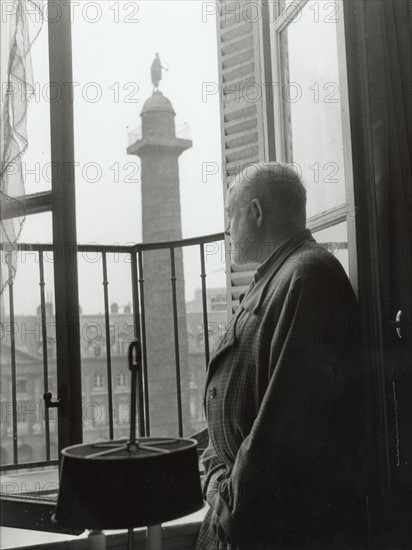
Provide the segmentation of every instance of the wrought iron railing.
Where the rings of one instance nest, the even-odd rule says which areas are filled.
[[[179,342],[179,329],[177,303],[176,250],[194,246],[198,247],[200,255],[199,275],[201,279],[202,307],[202,319],[205,366],[209,361],[209,342],[205,245],[223,241],[224,237],[223,232],[201,237],[168,242],[139,244],[130,246],[82,245],[73,246],[78,255],[96,253],[101,255],[104,309],[104,327],[106,346],[106,373],[108,384],[108,430],[110,439],[114,438],[112,350],[110,343],[110,318],[108,284],[108,256],[112,254],[125,254],[130,260],[131,297],[133,306],[132,312],[135,336],[141,338],[143,366],[142,373],[143,384],[139,389],[139,408],[138,421],[139,435],[144,436],[150,435],[150,413],[147,354],[145,288],[145,272],[144,257],[145,253],[156,250],[168,250],[170,254],[169,266],[165,265],[164,269],[170,276],[170,290],[172,298],[173,331],[174,345],[174,359],[175,363],[178,435],[183,436],[183,416]],[[14,285],[12,281],[8,288],[9,314],[8,318],[10,350],[12,459],[9,463],[1,465],[1,469],[6,471],[10,470],[57,465],[59,461],[51,456],[50,414],[47,405],[44,409],[44,432],[45,460],[37,461],[23,461],[19,459],[19,450],[17,382],[18,368],[16,357],[16,337]],[[45,286],[44,255],[55,252],[52,244],[37,244],[18,244],[18,251],[37,253],[39,269],[41,336],[42,344],[41,348],[43,377],[43,389],[45,394],[49,392],[49,363],[48,334]]]

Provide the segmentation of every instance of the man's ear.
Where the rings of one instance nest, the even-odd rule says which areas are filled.
[[[252,215],[257,227],[261,228],[263,224],[263,211],[262,206],[259,200],[257,199],[253,199],[251,203],[252,211]]]

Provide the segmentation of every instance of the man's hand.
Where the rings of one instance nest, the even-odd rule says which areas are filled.
[[[219,483],[225,478],[227,473],[227,469],[225,465],[219,465],[213,469],[204,481],[203,488],[203,496],[207,503],[213,508],[216,497],[218,493]]]

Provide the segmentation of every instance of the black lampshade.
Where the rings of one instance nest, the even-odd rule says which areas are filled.
[[[95,529],[126,529],[158,524],[189,514],[203,507],[196,449],[196,440],[177,438],[139,438],[136,442],[137,448],[133,453],[120,441],[103,444],[85,444],[68,447],[62,451],[62,462],[58,500],[54,517],[55,521],[65,527]],[[114,450],[116,444],[120,450]]]

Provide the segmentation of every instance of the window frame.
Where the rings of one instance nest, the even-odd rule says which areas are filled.
[[[378,236],[379,232],[376,209],[376,191],[373,176],[374,171],[371,123],[373,117],[371,109],[371,85],[369,80],[368,47],[367,8],[363,2],[349,2],[334,0],[339,7],[337,31],[342,120],[344,163],[346,179],[346,203],[344,207],[347,225],[350,279],[359,302],[361,328],[367,368],[364,397],[366,422],[367,456],[369,471],[369,483],[376,483],[374,490],[379,490],[380,496],[390,494],[392,487],[392,476],[390,455],[387,401],[387,391],[385,383],[385,332],[381,300],[382,278],[382,266],[378,264],[379,252]],[[369,522],[380,517],[382,503],[376,504],[377,493],[369,496]],[[333,213],[324,211],[317,220],[311,219],[308,223],[316,222],[317,230],[329,227],[334,218]],[[276,109],[282,108],[278,98],[275,102],[275,115],[283,124],[283,118]],[[276,32],[282,27],[279,20],[271,30],[271,39],[276,38]],[[310,0],[296,0],[302,9]],[[280,136],[276,135],[278,148],[280,145]],[[281,13],[277,2],[277,16]]]
[[[104,390],[106,385],[105,382],[105,378],[104,374],[99,373],[95,372],[94,374],[93,372],[93,390],[96,391],[100,391]]]
[[[349,105],[349,99],[347,65],[347,54],[343,11],[344,7],[343,0],[333,0],[338,8],[337,14],[339,14],[336,25],[338,53],[340,100],[344,162],[346,203],[337,205],[307,219],[307,227],[314,233],[334,226],[346,221],[347,225],[349,265],[349,278],[356,294],[358,293],[358,281],[355,213],[353,167]],[[273,91],[276,161],[288,163],[288,158],[286,147],[287,139],[286,135],[284,103],[281,92],[283,84],[281,34],[292,23],[292,19],[285,17],[283,10],[285,3],[274,3],[274,11],[275,19],[270,28],[271,57],[273,82],[279,85],[273,86]],[[291,3],[296,9],[296,14],[300,13],[312,0],[295,0]]]
[[[77,257],[76,211],[75,198],[74,147],[73,77],[70,3],[66,2],[58,19],[48,21],[49,79],[61,92],[60,100],[50,104],[51,164],[62,168],[52,172],[52,190],[26,196],[26,216],[52,211],[53,249],[59,252],[54,262],[57,383],[57,395],[51,397],[56,401],[58,397],[65,407],[64,414],[60,414],[58,420],[58,444],[59,452],[65,447],[82,442],[82,429],[81,372]],[[51,514],[55,505],[37,498],[30,499],[24,494],[17,496],[1,494],[2,526],[60,532],[81,533],[60,528],[51,521]],[[12,471],[17,472],[32,469],[60,466],[60,461],[51,459],[28,464],[18,463],[18,454],[13,450],[13,464],[2,469],[5,475]],[[44,326],[42,336],[43,341],[45,380],[48,381],[47,360],[47,332]],[[13,342],[12,357],[12,370],[15,379],[12,385],[12,401],[16,404],[15,363],[15,347]],[[41,286],[42,306],[42,318],[45,318],[44,287]],[[15,210],[6,213],[9,218],[20,214]],[[46,424],[48,427],[48,408],[46,407]],[[11,302],[13,297],[13,288],[10,284]],[[10,341],[16,340],[13,332]],[[17,424],[13,429],[17,435]],[[14,310],[10,315],[14,318]]]
[[[72,408],[66,415],[66,419],[59,419],[59,449],[82,441],[82,427],[81,392],[80,344],[77,351],[75,342],[80,342],[80,337],[76,338],[76,333],[79,329],[78,301],[72,296],[78,296],[76,228],[75,211],[74,176],[72,170],[66,177],[71,185],[64,185],[59,179],[53,180],[52,191],[53,201],[47,196],[53,215],[53,226],[54,244],[65,251],[65,261],[55,264],[55,281],[59,281],[56,290],[56,326],[60,328],[56,339],[58,368],[58,392],[68,391],[65,397]],[[69,17],[63,15],[58,23],[49,23],[50,80],[61,84],[63,95],[62,101],[51,104],[52,162],[70,167],[74,161],[73,105],[68,99],[72,91],[66,82],[72,82],[71,39],[71,28]],[[351,282],[357,291],[355,216],[347,213],[354,213],[353,180],[348,92],[347,87],[345,34],[343,18],[339,18],[338,27],[338,49],[340,58],[341,88],[342,117],[346,176],[346,204],[324,212],[309,220],[308,227],[320,230],[341,223],[343,215],[348,223],[348,241],[350,273]],[[27,502],[23,500],[12,514],[14,525],[21,528],[29,518],[31,529],[36,521],[36,510],[44,510],[41,515],[42,522],[55,506],[39,502]],[[277,96],[275,87],[274,99],[276,160],[285,160],[283,116],[278,116],[278,110],[282,108],[282,102]],[[273,80],[280,82],[280,49],[276,42],[283,27],[279,20],[270,29],[271,43],[270,47]],[[44,524],[40,529],[59,532],[58,527],[50,522],[49,529]],[[303,8],[310,0],[300,0],[299,9]],[[335,0],[343,11],[343,0]],[[22,514],[23,509],[31,508],[29,514]],[[262,145],[262,152],[269,153]],[[58,464],[57,459],[49,464]],[[61,58],[65,59],[66,63],[61,63]],[[228,281],[228,290],[232,285]]]

